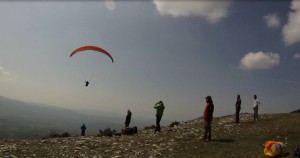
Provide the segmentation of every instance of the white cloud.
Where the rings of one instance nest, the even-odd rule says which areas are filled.
[[[264,69],[270,69],[275,66],[278,66],[280,61],[280,57],[278,53],[265,52],[259,51],[261,52],[251,52],[247,54],[241,59],[240,64],[240,68],[246,70],[250,70],[259,69],[257,70]]]
[[[113,1],[115,0],[105,0],[105,5],[108,10],[114,10],[116,6],[115,2]]]
[[[291,45],[295,43],[300,42],[300,1],[298,0],[293,0],[291,4],[291,10],[289,14],[288,23],[284,26],[283,31],[283,39],[286,45]]]
[[[153,0],[155,5],[156,5],[156,8],[161,15],[172,15],[173,17],[194,16],[198,16],[206,18],[206,19],[212,23],[216,23],[217,22],[222,18],[226,17],[231,3],[231,1],[183,1],[185,0],[179,1],[171,1]]]
[[[278,15],[274,14],[270,14],[263,17],[263,18],[267,24],[268,27],[271,28],[276,28],[280,27],[280,17],[279,19]]]
[[[6,76],[10,74],[8,72],[4,70],[4,68],[0,66],[0,78],[2,76]]]
[[[300,53],[296,53],[295,55],[294,53],[294,59],[300,59]]]

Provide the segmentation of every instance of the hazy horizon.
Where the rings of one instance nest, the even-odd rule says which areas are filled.
[[[72,109],[65,109],[57,106],[34,103],[26,102],[0,96],[0,123],[4,128],[0,129],[1,134],[0,138],[6,138],[10,137],[15,138],[30,138],[47,137],[53,132],[60,134],[64,132],[68,132],[70,134],[75,136],[80,134],[80,128],[84,122],[87,128],[86,135],[97,135],[100,129],[102,130],[107,128],[114,129],[118,132],[121,132],[122,128],[124,128],[125,115],[117,115],[113,113],[103,112],[93,112],[93,113],[80,110],[80,111]],[[133,115],[130,125],[132,127],[136,126],[140,130],[155,124],[155,119],[146,119],[139,116]],[[161,124],[164,126],[169,124],[175,121],[166,120],[164,119]]]
[[[231,0],[217,1],[120,1],[108,0],[100,1],[0,1],[1,34],[0,39],[0,96],[24,101],[57,106],[67,109],[99,114],[115,115],[121,118],[125,117],[127,109],[131,109],[134,119],[154,120],[155,113],[154,104],[162,99],[166,107],[163,119],[177,121],[194,119],[202,116],[205,105],[205,96],[210,95],[215,103],[215,116],[233,114],[237,94],[241,94],[242,104],[242,112],[252,113],[253,94],[256,94],[261,101],[259,113],[271,113],[290,112],[299,109],[300,101],[300,76],[298,71],[300,64],[300,29],[299,24],[300,2],[295,0],[281,1],[244,1],[240,2]],[[114,57],[114,63],[105,55],[92,51],[88,51],[69,57],[71,51],[83,45],[94,45],[104,48]],[[90,85],[85,88],[84,81],[90,80]]]

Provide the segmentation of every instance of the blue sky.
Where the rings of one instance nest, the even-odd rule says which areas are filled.
[[[242,112],[252,112],[253,95],[256,94],[261,101],[260,112],[267,113],[290,112],[299,108],[300,100],[300,77],[299,73],[300,59],[300,1],[228,1],[117,1],[110,0],[106,1],[12,1],[0,1],[0,90],[0,95],[6,97],[32,102],[44,103],[61,107],[95,113],[99,115],[113,115],[125,116],[128,108],[132,111],[136,119],[153,119],[155,113],[153,106],[158,100],[163,100],[166,106],[165,115],[166,120],[182,120],[193,119],[202,115],[205,104],[204,96],[211,95],[215,104],[215,116],[233,114],[236,95],[240,93],[242,100]],[[92,51],[88,51],[77,54],[70,59],[69,55],[73,50],[82,45],[95,45],[106,49],[114,58],[116,62],[112,63],[107,56]],[[90,87],[83,86],[85,79],[90,81]]]

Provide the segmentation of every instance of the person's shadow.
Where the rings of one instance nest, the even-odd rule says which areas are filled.
[[[232,139],[212,139],[211,141],[219,142],[224,143],[231,143],[236,141]]]

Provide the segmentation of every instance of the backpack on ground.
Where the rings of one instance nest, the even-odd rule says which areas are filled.
[[[137,127],[136,126],[134,127],[126,127],[122,129],[122,134],[125,135],[132,135],[137,134]]]
[[[267,156],[274,157],[281,156],[285,156],[289,155],[289,152],[287,150],[286,144],[282,143],[283,142],[270,141],[266,141],[265,144],[264,154]]]

